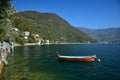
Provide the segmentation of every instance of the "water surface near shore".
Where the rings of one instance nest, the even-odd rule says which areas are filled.
[[[52,44],[52,45],[31,46],[23,46],[15,47],[15,51],[14,54],[12,54],[10,58],[12,61],[9,66],[9,68],[6,68],[7,70],[4,74],[6,73],[11,79],[14,78],[14,80],[24,79],[29,80],[120,80],[120,76],[119,78],[120,72],[120,44],[64,44],[66,45],[62,44],[61,45],[57,44],[56,45]],[[101,61],[102,62],[96,62],[98,61],[92,62],[80,62],[62,61],[58,61],[57,58],[57,53],[56,55],[57,50],[60,54],[65,55],[87,55],[91,55],[96,54],[99,59],[100,57]],[[4,79],[8,80],[7,78]],[[8,72],[9,74],[9,75],[7,74]],[[11,71],[12,69],[12,73]]]

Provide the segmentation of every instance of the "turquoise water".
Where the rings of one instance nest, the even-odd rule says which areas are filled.
[[[66,44],[64,45],[51,45],[33,46],[25,46],[15,47],[15,51],[14,54],[12,54],[10,58],[11,61],[8,68],[7,66],[6,69],[4,73],[5,74],[10,77],[8,79],[4,77],[3,76],[4,80],[120,80],[120,44]],[[101,59],[101,62],[96,62],[98,61],[92,62],[80,62],[62,61],[58,61],[57,58],[57,53],[56,55],[57,50],[60,54],[65,55],[91,55],[96,54],[97,57]]]

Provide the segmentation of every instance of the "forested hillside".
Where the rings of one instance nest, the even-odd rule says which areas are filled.
[[[35,26],[37,30],[36,31],[38,34],[39,32],[40,37],[46,40],[50,40],[52,42],[59,42],[57,43],[62,42],[83,42],[81,43],[89,41],[92,42],[94,42],[94,40],[84,33],[80,31],[74,27],[72,26],[66,21],[57,15],[53,13],[41,13],[33,11],[26,11],[24,12],[19,12],[20,14],[21,15],[34,26]]]

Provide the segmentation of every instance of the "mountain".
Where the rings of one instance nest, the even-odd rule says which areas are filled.
[[[31,25],[35,26],[36,30],[35,32],[39,34],[42,39],[47,40],[51,40],[49,41],[54,43],[55,42],[59,43],[60,42],[78,42],[85,43],[89,41],[91,42],[95,42],[95,40],[94,40],[86,34],[82,32],[76,28],[70,25],[69,23],[59,16],[53,13],[43,13],[32,11],[26,11],[22,12],[19,12],[19,13],[24,19],[30,23],[31,23]]]
[[[78,27],[79,30],[84,32],[93,38],[99,41],[103,41],[114,42],[120,42],[120,28],[111,28],[103,29],[99,29],[95,30],[81,27]]]

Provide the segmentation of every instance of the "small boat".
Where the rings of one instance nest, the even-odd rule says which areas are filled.
[[[88,56],[65,56],[58,54],[58,60],[73,61],[80,61],[87,62],[91,62],[95,61],[96,55]]]

